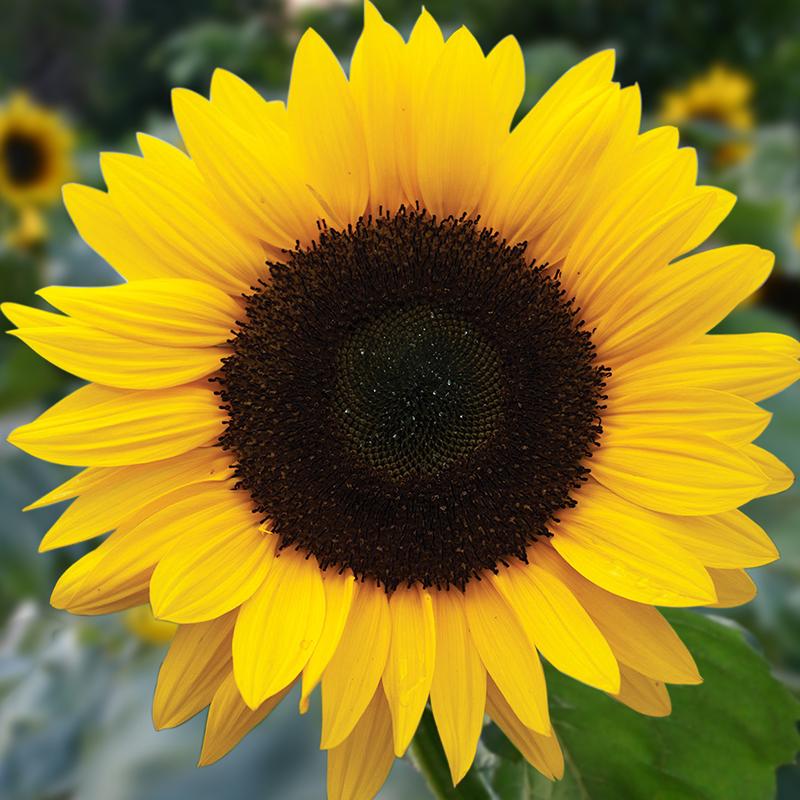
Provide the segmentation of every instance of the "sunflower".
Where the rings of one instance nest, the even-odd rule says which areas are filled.
[[[677,125],[693,121],[708,122],[723,126],[738,135],[737,139],[720,144],[715,151],[714,157],[718,164],[723,165],[736,163],[747,157],[752,150],[752,144],[744,138],[753,129],[753,116],[751,106],[753,83],[747,75],[721,64],[716,64],[706,73],[694,79],[683,89],[666,93],[663,98],[660,116],[664,122]]]
[[[33,206],[24,206],[18,210],[16,222],[14,226],[4,234],[3,239],[11,247],[22,250],[31,250],[39,246],[46,239],[48,231],[47,225],[40,210]]]
[[[57,199],[63,183],[70,178],[72,173],[71,154],[73,144],[71,131],[54,112],[33,102],[25,93],[20,92],[13,95],[4,107],[0,107],[0,198],[19,208],[52,203]]]
[[[50,287],[39,294],[60,313],[6,304],[16,335],[53,363],[90,382],[9,436],[14,445],[42,459],[86,468],[29,507],[73,500],[41,542],[43,551],[112,533],[64,573],[51,596],[54,606],[79,614],[102,614],[151,602],[156,616],[180,625],[159,675],[154,701],[155,726],[171,728],[209,706],[201,765],[220,759],[298,684],[302,712],[319,683],[330,798],[372,798],[412,738],[429,701],[455,783],[471,766],[487,712],[535,767],[551,779],[562,775],[564,761],[550,721],[542,660],[647,715],[670,713],[667,685],[701,682],[692,657],[655,606],[730,606],[748,601],[756,590],[744,570],[778,557],[767,535],[737,507],[792,483],[789,469],[754,442],[771,418],[757,403],[800,377],[799,342],[779,334],[706,335],[769,274],[774,257],[756,246],[736,245],[687,255],[708,237],[733,206],[732,194],[696,184],[696,160],[668,126],[640,134],[640,93],[613,82],[614,54],[602,51],[567,72],[516,127],[510,128],[524,89],[524,64],[517,41],[506,37],[487,56],[464,27],[446,39],[424,10],[406,43],[369,3],[348,78],[318,34],[307,31],[297,46],[287,104],[267,101],[223,69],[214,73],[210,100],[180,88],[172,98],[186,152],[140,135],[141,157],[107,153],[100,160],[109,192],[68,185],[65,203],[83,238],[127,280],[119,285],[95,288]]]

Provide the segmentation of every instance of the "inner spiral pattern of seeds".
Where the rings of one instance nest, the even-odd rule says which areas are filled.
[[[501,365],[497,352],[469,323],[450,311],[422,305],[410,308],[393,310],[354,331],[343,343],[338,352],[334,414],[351,455],[398,484],[417,478],[430,477],[467,458],[498,432],[503,416]]]
[[[515,557],[525,559],[527,546],[548,533],[547,524],[575,502],[572,496],[589,474],[587,461],[598,444],[604,385],[610,371],[596,362],[594,344],[554,272],[528,263],[524,244],[511,247],[473,218],[435,220],[423,210],[404,210],[363,220],[341,232],[322,227],[318,243],[287,253],[285,263],[269,263],[270,275],[246,299],[246,312],[217,381],[229,422],[218,444],[234,455],[239,488],[249,491],[257,511],[281,539],[281,547],[293,546],[315,556],[322,568],[351,569],[359,578],[375,578],[390,592],[403,583],[464,588],[469,580]]]

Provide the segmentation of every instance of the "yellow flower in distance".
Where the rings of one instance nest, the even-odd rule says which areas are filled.
[[[663,97],[660,116],[664,123],[679,125],[693,121],[704,121],[716,123],[743,137],[753,128],[751,101],[753,86],[752,80],[744,74],[718,63],[705,74],[696,78],[683,89],[666,93]],[[752,150],[752,143],[740,138],[720,145],[715,151],[715,160],[721,165],[737,163],[746,157]]]
[[[36,248],[46,239],[48,231],[42,212],[35,206],[25,206],[18,209],[16,224],[4,236],[6,243],[15,248],[26,250]]]
[[[14,333],[44,357],[90,382],[14,433],[9,441],[36,457],[87,468],[30,507],[73,499],[41,544],[43,551],[113,532],[61,576],[52,603],[77,614],[102,614],[150,602],[157,617],[180,624],[159,676],[153,710],[157,727],[174,727],[210,705],[201,764],[218,760],[299,684],[301,711],[320,683],[329,798],[372,798],[409,744],[429,700],[455,783],[473,761],[486,712],[543,775],[558,778],[564,763],[551,723],[541,659],[647,715],[669,714],[668,685],[701,682],[692,657],[655,606],[730,606],[748,601],[756,590],[744,570],[778,557],[767,535],[737,507],[788,487],[793,476],[776,458],[753,443],[771,419],[757,404],[799,377],[799,342],[780,334],[708,335],[709,330],[767,278],[774,257],[754,246],[738,245],[687,255],[707,239],[734,204],[731,193],[696,183],[696,158],[667,126],[640,135],[640,93],[613,83],[614,53],[601,52],[568,71],[513,130],[509,130],[524,89],[523,57],[515,38],[505,38],[487,56],[464,27],[447,38],[424,10],[406,43],[369,3],[348,78],[320,36],[308,30],[297,47],[287,102],[268,102],[228,71],[214,73],[210,100],[179,88],[172,99],[187,154],[150,136],[140,136],[141,157],[106,153],[101,161],[108,192],[75,185],[65,188],[66,205],[84,239],[127,279],[124,284],[101,288],[49,287],[40,296],[63,314],[6,304]]]
[[[752,128],[753,122],[750,104],[753,88],[752,80],[742,73],[720,64],[714,66],[705,74],[692,81],[682,90],[667,93],[663,100],[661,115],[664,121],[678,124],[691,120],[707,120],[721,123],[736,130],[745,131]]]
[[[162,645],[172,641],[178,627],[173,623],[155,618],[149,604],[144,604],[125,611],[124,618],[125,625],[139,640],[152,645]]]
[[[73,143],[71,131],[56,113],[35,103],[25,94],[20,92],[12,96],[5,106],[0,106],[0,199],[18,206],[42,205],[56,202],[63,183],[71,178],[73,173],[71,158]]]

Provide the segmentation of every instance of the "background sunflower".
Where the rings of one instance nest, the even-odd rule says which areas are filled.
[[[273,797],[322,797],[323,761],[317,753],[318,708],[298,723],[287,708],[227,758],[199,773],[192,768],[198,723],[156,736],[151,730],[147,701],[162,652],[152,640],[169,634],[151,629],[148,618],[71,620],[48,611],[47,600],[56,576],[86,550],[79,543],[63,554],[35,555],[35,542],[56,517],[48,510],[19,515],[19,498],[34,499],[69,475],[63,470],[30,460],[3,444],[0,465],[0,615],[0,669],[9,678],[0,685],[0,796],[27,798],[69,795],[92,798],[251,797],[269,786]],[[447,31],[466,22],[486,49],[510,32],[524,45],[527,69],[524,113],[567,67],[605,46],[618,47],[618,76],[624,84],[640,81],[652,124],[656,124],[663,95],[683,89],[720,62],[741,73],[754,89],[747,103],[749,157],[733,162],[718,155],[741,125],[706,117],[684,132],[699,149],[703,183],[726,186],[740,201],[714,237],[717,245],[750,241],[777,253],[776,269],[755,303],[728,318],[719,332],[781,331],[797,336],[800,320],[799,251],[791,230],[800,213],[800,118],[800,22],[789,3],[668,4],[646,11],[634,2],[476,0],[465,4],[435,0],[426,4]],[[651,796],[651,755],[670,759],[669,776],[656,772],[657,785],[671,797],[732,796],[712,760],[722,753],[739,767],[736,789],[742,797],[795,797],[800,790],[800,771],[782,766],[773,792],[773,766],[791,759],[795,744],[779,734],[792,707],[789,693],[800,688],[800,548],[800,495],[797,486],[780,497],[753,502],[746,510],[775,537],[783,559],[758,571],[759,597],[744,609],[715,612],[743,626],[760,643],[766,662],[744,643],[737,630],[711,625],[692,611],[668,616],[697,659],[707,687],[673,691],[674,716],[659,727],[567,679],[547,675],[555,700],[551,710],[568,752],[567,776],[557,796],[636,797]],[[66,109],[81,126],[81,182],[100,185],[94,155],[98,149],[134,151],[132,132],[143,128],[175,142],[178,135],[169,118],[169,87],[177,84],[205,93],[213,67],[222,66],[249,80],[269,97],[281,97],[287,84],[293,48],[301,31],[312,24],[346,60],[361,29],[361,6],[345,2],[201,2],[5,1],[0,8],[0,98],[23,86],[41,104]],[[0,253],[0,299],[31,303],[34,288],[46,283],[89,285],[108,282],[108,273],[57,212],[45,254],[34,255],[6,245]],[[0,341],[0,404],[4,434],[76,387],[71,378],[6,338]],[[498,728],[486,728],[477,762],[498,798],[549,797]],[[800,390],[793,388],[765,404],[777,418],[760,442],[800,472]],[[424,797],[425,785],[407,763],[399,762],[382,797]],[[407,35],[419,9],[388,0],[377,4],[385,17]],[[435,758],[418,766],[435,784],[444,762]],[[484,797],[471,772],[461,797]],[[639,705],[652,708],[653,698],[641,694]],[[430,735],[425,716],[420,736]],[[784,685],[769,679],[770,668]]]

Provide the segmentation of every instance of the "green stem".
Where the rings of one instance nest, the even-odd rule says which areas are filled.
[[[409,757],[416,768],[425,779],[435,800],[492,800],[493,796],[480,775],[473,767],[456,787],[453,786],[445,754],[430,709],[426,708],[414,738],[409,748]]]

